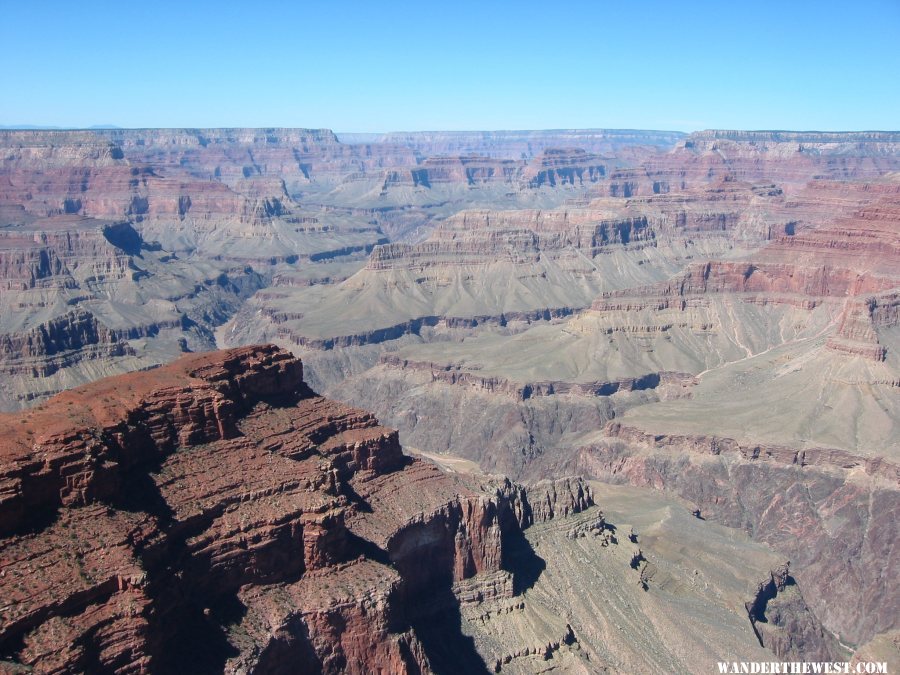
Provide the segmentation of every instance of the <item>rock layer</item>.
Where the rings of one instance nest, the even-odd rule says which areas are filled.
[[[402,455],[396,433],[380,426],[371,415],[318,397],[304,386],[300,361],[270,346],[189,357],[147,374],[125,376],[74,389],[20,417],[0,416],[3,433],[0,498],[0,552],[4,605],[0,611],[0,653],[40,673],[102,669],[119,672],[304,669],[325,672],[419,672],[429,670],[428,655],[410,622],[455,602],[452,585],[487,574],[503,579],[503,532],[500,499],[453,482],[433,466]],[[498,593],[512,593],[512,585],[499,584]]]

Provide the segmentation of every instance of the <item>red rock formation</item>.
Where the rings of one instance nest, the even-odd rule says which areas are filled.
[[[607,175],[609,164],[613,158],[606,158],[589,153],[580,148],[553,148],[546,150],[532,161],[524,172],[523,177],[529,187],[536,188],[546,185],[553,187],[559,185],[582,186],[600,181]]]
[[[649,177],[676,185],[695,185],[728,175],[747,181],[772,180],[782,183],[801,185],[814,178],[855,179],[873,178],[898,169],[900,136],[895,132],[849,132],[833,133],[811,132],[774,132],[722,131],[697,132],[680,141],[670,153],[650,157],[642,166]]]
[[[756,303],[785,303],[809,309],[825,302],[843,305],[836,334],[830,337],[827,344],[832,349],[883,361],[887,350],[879,341],[877,330],[898,324],[897,293],[900,279],[900,182],[881,182],[817,186],[811,191],[830,195],[838,215],[821,224],[796,231],[793,222],[789,232],[779,236],[748,260],[695,263],[683,274],[660,284],[605,293],[591,305],[594,311],[622,313],[648,309],[681,309],[709,304],[711,296],[725,294]],[[819,215],[806,211],[807,205],[785,204],[785,209],[807,217]]]
[[[452,217],[434,231],[428,240],[414,245],[391,244],[374,248],[368,264],[369,269],[422,269],[439,264],[443,266],[476,265],[498,260],[520,263],[535,262],[541,253],[553,254],[568,248],[575,248],[591,258],[617,245],[652,246],[660,238],[681,239],[715,235],[753,239],[762,242],[772,234],[769,225],[748,227],[745,223],[763,212],[780,209],[783,198],[781,191],[770,185],[753,186],[728,181],[711,187],[677,195],[662,195],[632,200],[625,203],[597,200],[585,206],[548,210],[466,210]]]
[[[879,342],[877,329],[900,325],[900,292],[894,291],[848,300],[841,315],[836,335],[829,338],[827,346],[833,350],[860,355],[875,361],[884,361],[887,355],[887,349]]]
[[[500,507],[501,523],[507,526],[513,524],[520,529],[524,529],[536,523],[541,523],[579,513],[595,505],[592,488],[580,477],[568,476],[560,478],[539,480],[529,484],[521,485],[506,478],[491,477],[485,478],[471,475],[464,478],[473,489],[494,495]]]
[[[520,177],[524,167],[524,162],[510,159],[496,160],[477,155],[473,156],[464,155],[457,157],[428,157],[417,168],[410,170],[410,178],[414,186],[430,187],[435,184],[444,183],[459,183],[471,186],[482,183],[499,182],[511,183]]]
[[[594,504],[593,494],[591,488],[585,484],[581,478],[565,477],[557,479],[539,481],[529,485],[527,489],[529,506],[531,511],[531,522],[536,523],[544,522],[583,511]]]
[[[0,657],[42,672],[105,670],[136,673],[163,670],[245,669],[335,672],[427,672],[427,650],[415,635],[414,623],[459,601],[453,590],[479,597],[512,595],[511,576],[502,569],[504,532],[527,524],[501,517],[528,499],[520,489],[491,493],[450,479],[433,465],[403,456],[395,432],[380,426],[371,415],[319,397],[304,386],[300,361],[269,345],[191,356],[156,370],[104,380],[64,393],[21,416],[0,415]],[[589,490],[572,479],[543,487],[532,510],[540,520],[582,509],[592,504]]]

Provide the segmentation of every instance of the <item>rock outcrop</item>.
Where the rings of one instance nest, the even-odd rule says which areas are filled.
[[[0,654],[37,672],[108,671],[125,672],[278,671],[282,669],[327,672],[421,672],[429,670],[428,651],[412,625],[455,602],[454,584],[483,577],[496,598],[512,592],[511,575],[503,570],[505,531],[520,524],[499,518],[509,508],[503,495],[475,491],[445,476],[435,466],[403,456],[395,432],[381,427],[371,415],[319,397],[303,385],[301,362],[275,347],[252,347],[188,357],[155,371],[110,379],[70,391],[20,416],[0,416],[0,551],[3,606],[0,610]],[[541,500],[542,508],[563,512],[587,506],[590,494],[569,480]]]
[[[589,153],[580,148],[546,149],[540,156],[530,163],[523,176],[529,187],[538,188],[547,185],[553,187],[560,185],[583,186],[598,182],[607,175],[609,163],[614,158],[606,158]]]
[[[652,158],[644,165],[649,175],[664,178],[674,184],[678,182],[693,184],[716,176],[731,175],[743,180],[759,180],[762,176],[788,184],[802,184],[814,178],[867,179],[897,170],[900,145],[900,136],[895,132],[802,132],[709,130],[691,134],[677,143],[675,149],[666,155]]]
[[[275,298],[258,297],[235,322],[248,340],[277,339],[313,349],[332,349],[379,343],[422,332],[423,327],[454,328],[539,321],[565,316],[586,307],[603,291],[632,287],[645,281],[659,281],[689,264],[692,259],[731,255],[734,250],[753,250],[786,228],[781,212],[785,195],[771,185],[751,185],[726,181],[674,197],[665,195],[625,201],[600,199],[578,206],[541,210],[465,210],[443,221],[425,241],[414,244],[396,242],[374,247],[363,270],[322,293],[311,294],[300,288]],[[264,318],[284,317],[282,321],[258,321],[260,312]]]
[[[0,395],[0,409],[17,409],[67,388],[111,374],[153,366],[189,350],[202,350],[214,347],[213,328],[236,310],[238,304],[265,282],[262,276],[244,265],[183,260],[145,240],[128,220],[101,220],[69,214],[37,219],[20,208],[0,210],[0,321],[0,368],[6,385]]]
[[[699,516],[742,529],[791,558],[791,574],[806,591],[805,598],[818,621],[846,645],[857,646],[877,635],[896,628],[898,599],[896,589],[884,584],[884,571],[896,569],[900,563],[890,547],[897,535],[897,515],[900,504],[898,465],[879,458],[854,457],[832,448],[799,452],[787,447],[746,446],[731,439],[650,435],[616,424],[610,429],[611,439],[581,448],[562,470],[576,471],[604,480],[663,490],[676,494],[695,505]],[[775,650],[790,651],[791,641],[802,642],[807,628],[796,627],[780,632],[778,620],[758,627],[761,641]],[[777,586],[784,590],[784,580],[776,580],[768,595],[774,597]],[[790,592],[781,599],[789,603]]]

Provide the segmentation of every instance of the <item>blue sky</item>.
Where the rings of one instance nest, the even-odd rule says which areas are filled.
[[[705,2],[578,1],[468,2],[253,2],[27,2],[0,0],[0,125],[25,124],[72,126],[111,124],[127,127],[306,126],[348,131],[451,129],[631,128],[690,130],[705,128],[784,129],[900,129],[900,0]]]

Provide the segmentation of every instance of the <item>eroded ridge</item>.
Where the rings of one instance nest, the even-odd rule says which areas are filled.
[[[512,596],[512,574],[502,569],[504,531],[519,524],[501,520],[501,497],[464,487],[432,465],[402,455],[396,432],[382,427],[372,415],[320,397],[304,385],[301,361],[271,345],[187,357],[161,369],[104,380],[65,393],[25,414],[0,416],[0,565],[0,651],[8,667],[18,664],[38,672],[276,671],[285,666],[305,672],[420,672],[430,670],[427,646],[418,637],[413,623],[457,602],[453,586],[469,579],[476,590],[483,576],[493,595]]]

